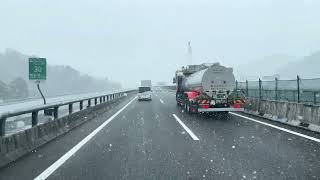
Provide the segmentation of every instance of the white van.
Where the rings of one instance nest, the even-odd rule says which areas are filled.
[[[152,100],[152,95],[151,95],[152,93],[151,88],[146,86],[141,86],[143,87],[139,87],[138,92],[138,98],[139,102],[141,100]]]

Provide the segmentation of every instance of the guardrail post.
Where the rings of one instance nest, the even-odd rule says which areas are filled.
[[[69,105],[69,114],[72,114],[73,112],[73,104],[71,102]]]
[[[300,103],[300,78],[298,74],[297,79],[297,87],[298,95],[297,93],[298,103]]]
[[[275,98],[278,102],[278,79],[276,76],[275,81]]]
[[[80,106],[80,110],[84,109],[83,108],[83,101],[80,101],[80,105],[78,106]]]
[[[3,136],[5,136],[5,130],[6,118],[1,118],[0,121],[0,137]]]
[[[58,118],[58,108],[60,107],[57,106],[55,107],[54,108],[54,113],[53,111],[54,119],[56,119]]]
[[[96,106],[97,104],[97,98],[94,98],[94,102]]]
[[[88,106],[86,107],[90,107],[91,105],[91,99],[88,99]]]
[[[102,97],[99,97],[99,102],[101,105],[102,101]]]
[[[104,95],[103,97],[103,101],[104,103],[106,99]]]
[[[38,111],[34,111],[33,113],[32,111],[32,127],[36,126],[38,123]]]
[[[260,78],[259,79],[259,98],[261,101],[262,97],[262,82]]]
[[[246,97],[249,97],[249,93],[248,84],[248,80],[246,80]]]
[[[238,80],[236,80],[236,98],[238,98]]]

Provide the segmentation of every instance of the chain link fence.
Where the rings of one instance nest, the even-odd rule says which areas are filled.
[[[259,79],[258,81],[254,81],[238,82],[237,80],[236,86],[237,90],[239,90],[246,94],[246,97],[253,98],[258,98],[264,100],[277,100],[294,102],[312,104],[320,104],[320,78],[312,79],[303,79],[298,76],[297,75],[297,79],[293,80],[280,80],[276,79],[272,81],[263,81]]]

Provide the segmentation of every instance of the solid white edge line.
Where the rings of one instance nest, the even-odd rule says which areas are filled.
[[[60,158],[34,179],[37,180],[43,180],[47,178],[62,165],[73,155],[84,145],[89,141],[100,131],[109,123],[118,115],[135,100],[138,97],[134,97],[133,99],[118,111],[102,124],[87,136]]]
[[[185,124],[174,114],[172,114],[174,117],[179,123],[189,134],[192,138],[193,140],[198,141],[199,139]]]
[[[284,131],[288,133],[292,134],[308,139],[316,142],[320,142],[320,139],[319,139],[309,136],[293,131],[280,127],[270,124],[256,120],[252,118],[251,118],[241,115],[235,113],[229,112],[231,114],[236,116],[241,117],[248,120],[258,123],[274,128],[279,130]]]
[[[164,103],[164,102],[161,98],[160,101],[163,105]]]

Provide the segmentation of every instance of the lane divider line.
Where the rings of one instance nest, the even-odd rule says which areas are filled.
[[[164,103],[164,102],[161,98],[160,101],[163,105]]]
[[[319,143],[320,141],[320,139],[319,139],[309,136],[303,134],[290,130],[280,127],[274,125],[259,121],[255,119],[251,118],[238,114],[230,112],[228,113],[231,114],[248,120],[258,123],[274,128],[288,133],[302,137]]]
[[[102,124],[87,136],[60,158],[34,179],[35,180],[42,180],[46,179],[55,171],[62,165],[72,156],[82,147],[89,141],[100,131],[108,124],[125,109],[138,97],[134,97],[134,98],[118,111]]]
[[[192,138],[193,140],[198,141],[199,141],[199,139],[186,125],[174,114],[172,114],[174,117],[179,123],[188,133]]]

